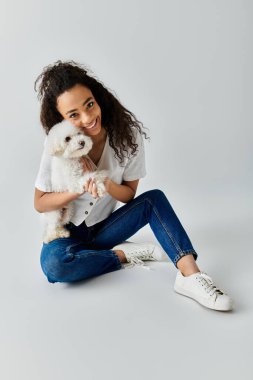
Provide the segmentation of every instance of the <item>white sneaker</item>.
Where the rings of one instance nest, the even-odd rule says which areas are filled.
[[[208,308],[221,311],[225,311],[232,310],[233,306],[233,300],[226,293],[219,289],[215,286],[212,279],[206,273],[201,271],[193,274],[189,276],[183,276],[181,272],[178,270],[174,286],[174,290],[178,293],[189,297],[195,300],[204,306]]]
[[[112,250],[122,250],[125,254],[128,264],[123,264],[124,268],[129,268],[135,265],[139,265],[144,268],[150,270],[151,268],[144,264],[142,260],[147,261],[149,260],[158,261],[162,258],[162,253],[161,248],[157,245],[150,243],[137,243],[126,241],[112,248]]]

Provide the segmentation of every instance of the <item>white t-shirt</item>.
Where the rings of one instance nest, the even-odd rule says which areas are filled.
[[[115,151],[109,144],[108,132],[102,154],[97,166],[93,162],[94,170],[100,170],[104,169],[108,171],[108,177],[117,184],[122,184],[122,180],[129,181],[136,180],[146,176],[145,158],[145,154],[143,137],[136,128],[133,128],[135,138],[134,142],[138,144],[138,148],[133,156],[129,147],[127,153],[123,151],[124,156],[132,155],[129,157],[123,157],[124,161],[120,163],[118,158],[114,157]],[[86,226],[91,226],[107,218],[115,209],[118,201],[107,193],[101,198],[94,198],[89,192],[85,192],[71,203],[74,204],[75,212],[70,221],[77,226],[81,224],[85,220]],[[42,154],[39,170],[35,182],[35,187],[44,192],[52,192],[51,183],[51,163],[52,157],[46,152],[45,147],[47,135],[44,142],[44,150]]]

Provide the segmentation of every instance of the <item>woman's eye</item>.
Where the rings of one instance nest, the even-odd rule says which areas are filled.
[[[92,101],[88,103],[88,105],[93,104],[94,104],[94,101]],[[90,107],[89,106],[89,108],[90,108]]]
[[[94,101],[90,101],[88,104],[88,108],[90,108],[92,107],[94,103]],[[72,116],[76,117],[74,116],[78,114],[74,113],[70,115],[70,118],[72,118]],[[90,107],[90,104],[92,104],[92,106]]]
[[[67,136],[65,139],[66,143],[67,142],[71,140],[71,137]]]

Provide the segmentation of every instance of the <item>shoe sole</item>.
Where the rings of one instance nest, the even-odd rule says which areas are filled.
[[[203,302],[201,302],[192,295],[192,293],[188,292],[184,289],[178,286],[179,285],[174,285],[174,289],[176,293],[183,295],[194,300],[200,304],[201,305],[213,310],[222,311],[231,311],[233,307],[232,303],[230,306],[228,307],[230,308],[222,308],[214,307],[208,304],[206,304]]]

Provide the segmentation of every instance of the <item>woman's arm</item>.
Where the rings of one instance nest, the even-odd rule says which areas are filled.
[[[35,187],[34,200],[34,208],[40,213],[48,212],[54,210],[60,209],[67,205],[71,201],[76,199],[82,194],[78,193],[71,193],[67,191],[63,192],[45,192],[41,191]],[[123,181],[121,185],[117,184],[108,178],[105,184],[108,193],[114,198],[122,203],[126,203],[134,198],[138,184],[139,180],[129,181]],[[85,186],[86,192],[88,188]],[[92,190],[89,188],[89,193]],[[92,191],[96,191],[96,189]]]
[[[44,192],[35,187],[34,200],[34,207],[38,212],[42,213],[54,210],[60,209],[67,205],[69,202],[74,200],[84,193],[72,193],[67,191],[63,192]],[[93,171],[94,169],[90,160],[89,160],[84,157],[81,158],[84,172],[89,171]],[[50,174],[50,168],[46,173],[48,177]],[[46,161],[51,159],[46,156]],[[94,189],[90,194],[94,195]],[[83,192],[87,191],[85,188]],[[49,164],[46,162],[47,166]],[[45,176],[45,173],[42,174]]]
[[[133,199],[136,193],[137,188],[139,180],[139,179],[132,181],[123,181],[121,185],[116,183],[110,179],[108,178],[105,184],[108,194],[109,194],[114,198],[119,201],[123,203],[126,203]]]
[[[40,213],[42,213],[54,210],[60,209],[67,205],[70,201],[74,200],[80,196],[82,194],[78,193],[71,193],[66,191],[64,192],[45,192],[41,191],[35,187],[34,200],[34,208]]]

